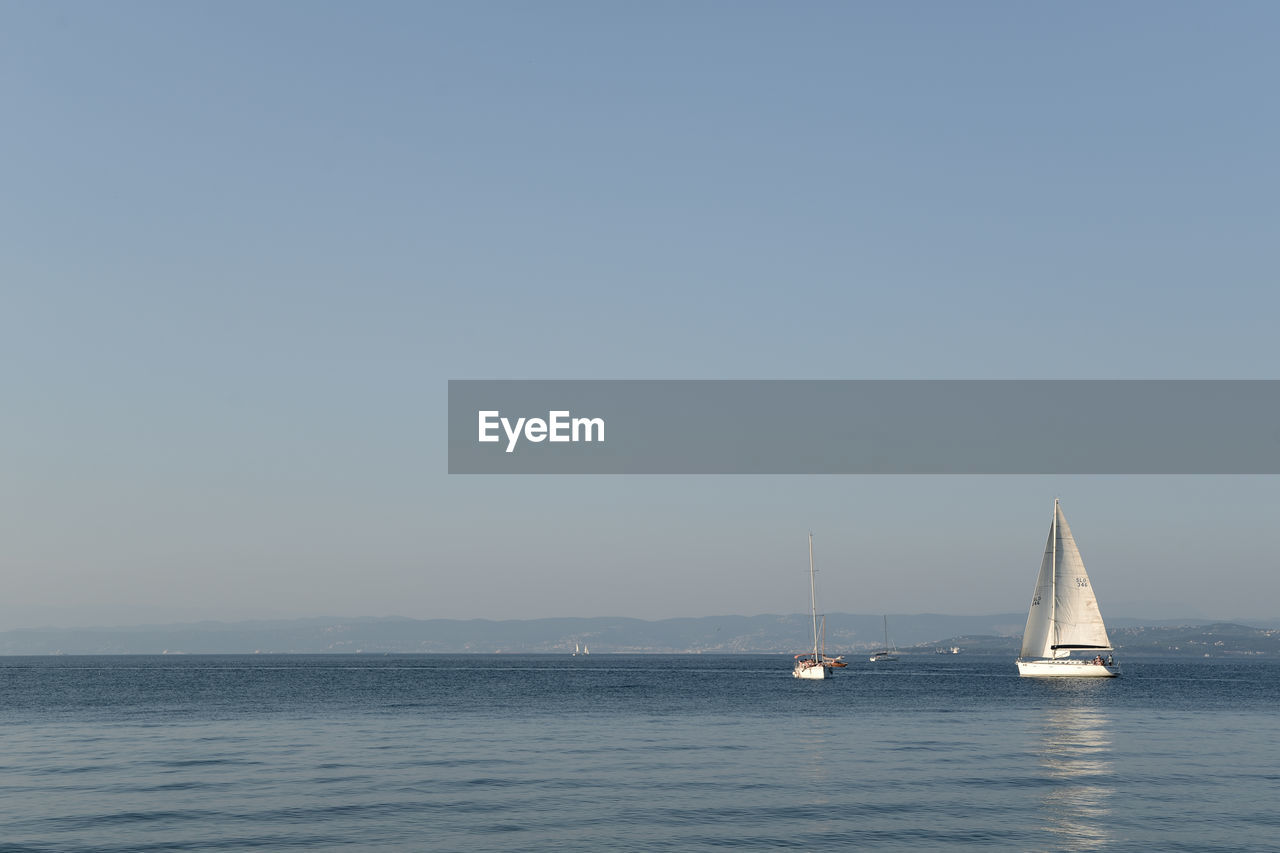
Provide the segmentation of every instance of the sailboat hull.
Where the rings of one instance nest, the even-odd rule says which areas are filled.
[[[1091,660],[1061,659],[1054,660],[1046,659],[1027,660],[1017,659],[1017,664],[1020,676],[1025,677],[1116,677],[1121,673],[1118,665],[1098,664]]]
[[[813,680],[823,680],[831,676],[832,672],[831,668],[826,666],[818,665],[803,666],[797,665],[793,670],[793,677],[802,679]]]

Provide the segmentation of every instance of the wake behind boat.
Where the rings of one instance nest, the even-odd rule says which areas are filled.
[[[811,590],[811,611],[813,623],[813,638],[814,644],[812,653],[796,654],[792,677],[813,680],[823,680],[832,676],[834,668],[847,666],[839,657],[829,657],[825,655],[825,616],[823,620],[823,641],[821,650],[819,644],[818,619],[816,611],[816,596],[814,574],[812,533],[809,533],[809,555]]]
[[[1054,514],[1024,633],[1020,656],[1016,661],[1020,676],[1053,677],[1117,677],[1121,671],[1111,655],[1102,655],[1112,649],[1093,589],[1077,546],[1057,499],[1055,499]],[[1088,658],[1071,658],[1072,652],[1084,652]]]

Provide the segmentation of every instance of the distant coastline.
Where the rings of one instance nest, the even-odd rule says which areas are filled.
[[[577,644],[589,645],[594,654],[792,653],[804,648],[811,625],[807,614],[786,615],[720,616],[658,620],[600,617],[574,617],[521,620],[474,620],[322,617],[291,620],[192,623],[127,627],[31,628],[0,631],[0,655],[166,654],[513,653],[571,654]],[[1216,657],[1280,656],[1280,619],[1252,620],[1248,625],[1222,620],[1142,620],[1121,618],[1110,619],[1112,641],[1121,655]],[[891,639],[904,654],[927,654],[959,648],[961,654],[1016,654],[1025,615],[952,616],[935,614],[889,615]],[[833,655],[871,650],[882,642],[882,615],[827,614],[826,647]]]

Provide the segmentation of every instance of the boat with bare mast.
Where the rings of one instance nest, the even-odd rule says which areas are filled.
[[[887,627],[887,614],[884,617],[884,626],[885,642],[882,649],[872,654],[869,659],[871,662],[898,661],[896,648],[890,644]]]
[[[823,618],[821,647],[819,641],[818,615],[816,611],[816,597],[815,574],[813,555],[813,536],[809,532],[809,569],[811,585],[811,610],[813,629],[813,652],[796,655],[792,677],[811,680],[821,680],[831,677],[835,669],[848,665],[841,660],[842,656],[828,657],[825,653],[825,615]]]

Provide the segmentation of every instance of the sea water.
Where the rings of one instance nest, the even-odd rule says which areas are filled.
[[[1280,663],[1261,661],[1127,661],[1120,679],[1038,680],[1018,677],[1012,659],[959,655],[903,656],[897,663],[856,660],[825,683],[793,679],[789,656],[193,656],[0,658],[0,851],[415,850],[481,851],[909,850],[1280,850]]]

